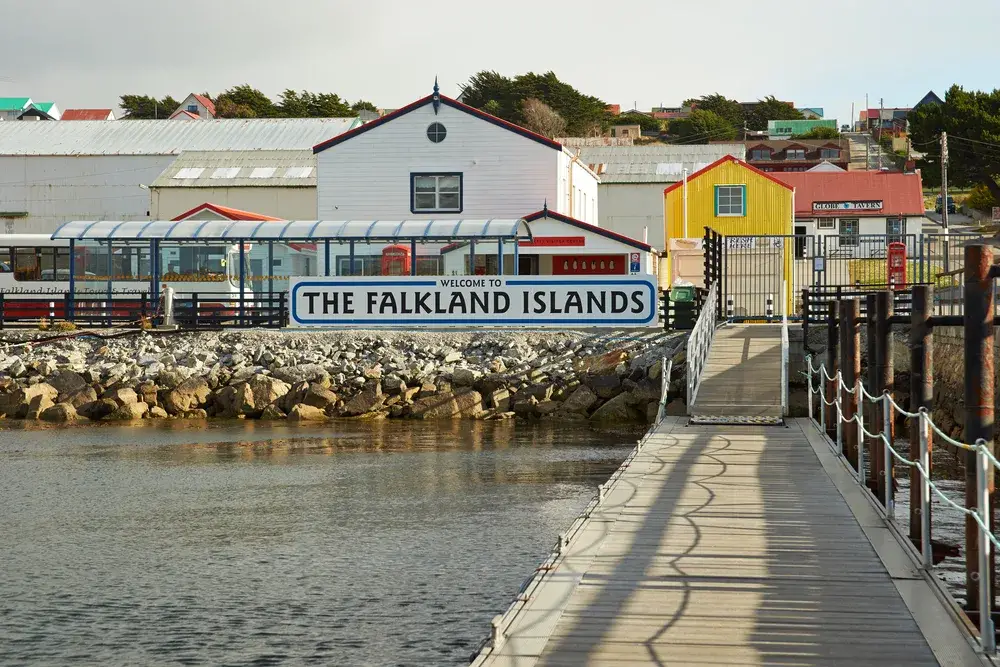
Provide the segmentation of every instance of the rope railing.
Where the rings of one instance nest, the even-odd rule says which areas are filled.
[[[890,522],[894,517],[892,459],[919,472],[920,480],[921,556],[924,568],[929,571],[933,568],[930,535],[930,516],[931,494],[937,495],[945,505],[971,518],[978,528],[978,572],[989,571],[991,547],[1000,550],[1000,539],[988,528],[989,504],[988,474],[991,465],[1000,468],[1000,463],[985,440],[979,439],[973,444],[964,443],[948,436],[936,425],[927,409],[922,407],[918,412],[905,411],[894,399],[888,391],[880,395],[870,394],[859,377],[854,387],[848,387],[839,369],[832,377],[823,363],[814,367],[811,355],[806,357],[809,418],[825,436],[827,432],[827,407],[836,411],[836,452],[843,457],[843,427],[854,423],[857,429],[857,481],[865,488],[864,448],[866,439],[872,442],[873,447],[880,442],[883,448],[885,465],[885,511]],[[938,435],[943,442],[976,455],[977,504],[975,508],[964,507],[949,498],[930,477],[930,431]],[[919,447],[919,460],[910,459],[895,448],[891,439],[891,423],[896,414],[918,421]],[[994,628],[990,614],[980,613],[980,641],[984,651],[991,654],[996,650]],[[882,431],[870,432],[865,426],[861,402],[882,405]],[[989,576],[980,576],[979,581],[979,610],[989,609],[992,595]],[[842,403],[844,394],[852,396],[859,405],[850,418],[845,418]],[[813,413],[813,394],[819,397],[820,416],[818,422]],[[832,383],[833,400],[827,400],[824,389],[825,383]]]

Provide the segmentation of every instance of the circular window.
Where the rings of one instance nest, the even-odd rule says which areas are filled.
[[[447,134],[447,130],[443,124],[436,122],[430,125],[427,129],[427,137],[434,143],[439,143],[443,141]]]

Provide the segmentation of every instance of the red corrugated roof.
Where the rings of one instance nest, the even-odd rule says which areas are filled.
[[[726,155],[721,158],[697,171],[691,174],[688,178],[689,182],[713,170],[718,166],[727,162],[734,162],[751,171],[770,180],[783,187],[791,189],[788,184],[775,178],[771,173],[764,172],[750,164],[731,155]],[[679,181],[664,189],[664,195],[683,186],[683,181]]]
[[[202,95],[198,94],[192,94],[202,105],[206,107],[210,114],[214,117],[216,113],[215,105],[210,99]]]
[[[214,204],[207,202],[181,214],[173,219],[175,221],[190,219],[202,211],[208,210],[230,220],[269,221],[279,221],[283,219]]]
[[[112,112],[112,109],[67,109],[62,114],[60,120],[107,120]]]
[[[844,214],[837,211],[814,212],[813,202],[833,202],[875,200],[883,200],[883,208],[878,211],[851,211],[849,215],[858,217],[893,215],[924,216],[924,203],[920,173],[901,173],[854,171],[850,172],[777,172],[773,175],[795,189],[796,215],[815,216],[819,215],[836,216]]]

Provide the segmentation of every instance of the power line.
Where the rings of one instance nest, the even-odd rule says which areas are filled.
[[[949,135],[949,140],[958,140],[971,143],[1000,148],[1000,143],[987,142],[954,135]]]

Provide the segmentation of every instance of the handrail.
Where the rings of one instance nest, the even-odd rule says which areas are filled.
[[[808,413],[810,421],[826,436],[827,419],[826,408],[830,407],[836,410],[837,437],[834,451],[843,456],[842,425],[857,424],[858,444],[858,468],[857,481],[864,487],[865,479],[863,452],[865,438],[882,442],[885,461],[895,460],[918,471],[920,476],[921,556],[924,568],[929,571],[934,567],[930,539],[931,493],[936,494],[947,505],[972,518],[978,529],[978,572],[989,571],[991,549],[1000,549],[1000,539],[988,528],[989,504],[988,472],[991,466],[1000,468],[1000,461],[994,456],[985,440],[979,439],[973,444],[963,443],[948,436],[936,425],[927,409],[923,407],[916,413],[906,411],[894,401],[888,390],[879,396],[869,393],[859,377],[854,388],[848,388],[840,372],[831,377],[823,363],[814,368],[810,354],[806,358],[808,389]],[[945,442],[959,449],[976,453],[977,507],[972,509],[960,506],[945,495],[930,477],[930,433],[931,429]],[[896,412],[905,418],[918,420],[919,460],[910,460],[893,447],[890,427]],[[858,403],[882,404],[882,432],[874,433],[865,428],[862,409],[858,408],[849,420],[845,418],[842,409],[842,397],[845,392],[856,396]],[[980,613],[980,642],[984,652],[992,655],[996,651],[995,632],[990,614]],[[885,508],[888,519],[892,521],[894,513],[892,466],[885,463]],[[990,577],[979,577],[979,610],[989,609],[991,598]],[[827,401],[823,386],[827,381],[836,383],[835,400]],[[816,420],[813,411],[813,394],[819,395],[820,421]],[[819,380],[815,388],[813,380],[817,375]]]
[[[781,376],[780,383],[782,416],[787,416],[789,412],[788,408],[789,404],[788,393],[788,374],[790,351],[788,323],[788,288],[787,281],[782,280],[782,319],[781,342]]]
[[[687,347],[687,409],[689,415],[696,399],[702,374],[714,337],[717,320],[718,296],[717,284],[712,284],[703,304],[702,309],[689,337]]]

